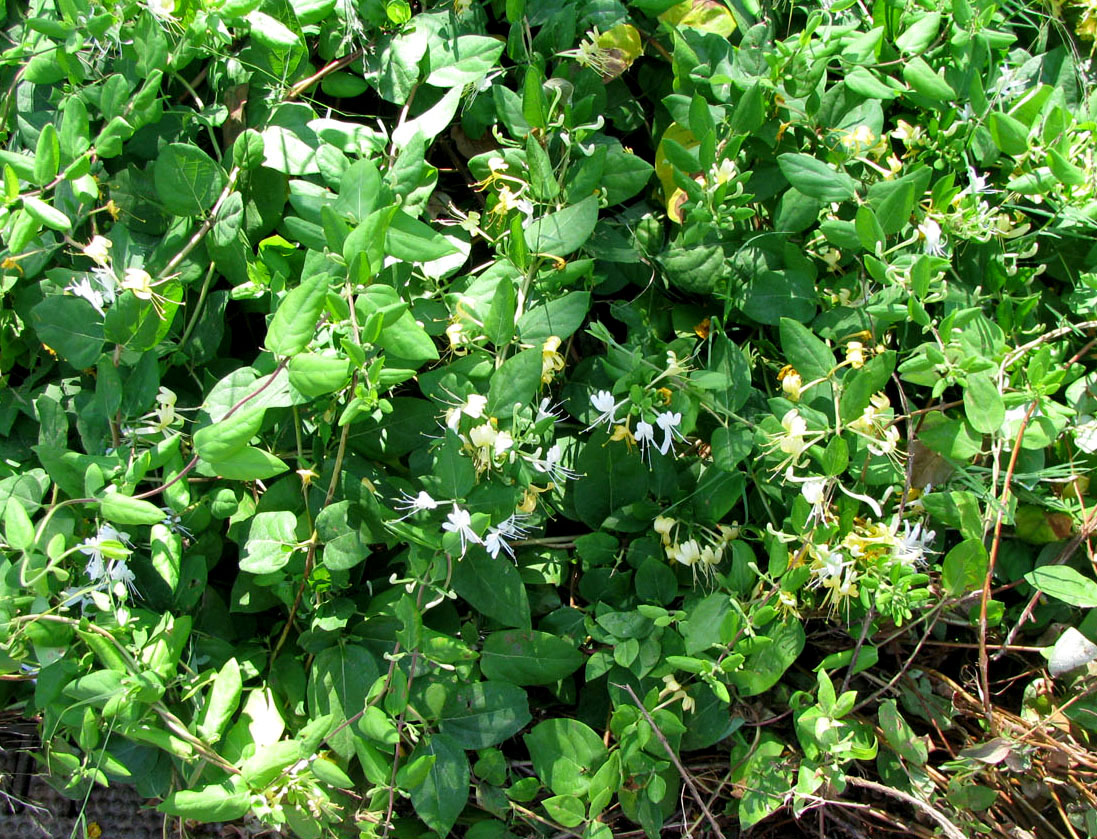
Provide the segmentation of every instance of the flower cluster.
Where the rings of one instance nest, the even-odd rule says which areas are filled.
[[[653,526],[655,531],[660,537],[667,559],[694,569],[699,569],[706,575],[711,573],[722,560],[727,545],[738,537],[738,527],[720,524],[715,531],[696,525],[683,535],[682,531],[686,529],[681,521],[661,515],[656,517]]]
[[[129,534],[118,530],[108,523],[103,523],[94,536],[87,538],[75,549],[88,558],[84,570],[90,585],[82,587],[71,587],[65,590],[63,606],[80,605],[82,610],[93,604],[104,610],[110,609],[111,603],[108,595],[112,595],[119,600],[125,600],[130,593],[136,593],[134,572],[129,568],[127,561],[132,551]]]
[[[870,519],[858,519],[842,538],[805,539],[792,565],[806,565],[808,572],[807,589],[822,592],[821,604],[833,615],[842,612],[848,613],[854,602],[873,591],[876,607],[883,612],[889,603],[896,601],[895,591],[901,585],[905,588],[929,579],[920,573],[934,551],[932,546],[937,534],[920,522],[895,521],[890,526]],[[797,603],[784,591],[781,607],[795,610]],[[775,532],[778,537],[796,541],[796,537],[787,537]]]

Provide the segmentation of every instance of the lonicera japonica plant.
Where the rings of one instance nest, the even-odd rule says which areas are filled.
[[[779,811],[816,830],[938,829],[951,837],[1021,828],[1095,837],[1093,676],[1097,656],[1090,481],[1097,441],[1094,209],[1097,195],[1091,61],[1097,13],[1089,0],[1040,6],[982,0],[784,3],[696,0],[406,3],[402,0],[161,0],[110,4],[72,0],[8,10],[5,27],[0,278],[0,681],[7,710],[38,722],[42,773],[77,801],[98,786],[129,784],[172,820],[230,821],[298,836],[572,836],[790,830]]]

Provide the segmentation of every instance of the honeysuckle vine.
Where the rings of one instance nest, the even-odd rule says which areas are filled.
[[[326,0],[120,3],[78,0],[8,15],[0,130],[0,669],[8,709],[38,720],[49,782],[79,801],[98,785],[131,784],[170,819],[244,823],[308,839],[335,837],[663,834],[677,823],[721,835],[784,829],[780,814],[866,834],[921,813],[950,835],[1026,830],[1093,833],[1094,656],[1091,476],[1097,444],[1092,208],[1097,196],[1090,3],[1070,2],[1037,9],[985,0],[795,4],[777,13],[762,4],[659,0],[412,4]],[[1055,799],[1017,801],[1016,784],[1037,788],[1053,766]],[[703,765],[724,779],[710,794],[696,778]]]

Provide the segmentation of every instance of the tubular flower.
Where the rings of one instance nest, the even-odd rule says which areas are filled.
[[[778,380],[782,387],[783,394],[791,401],[796,402],[800,401],[803,383],[802,378],[798,372],[790,365],[786,365],[778,374]]]
[[[660,428],[664,430],[664,437],[663,441],[659,446],[660,453],[665,455],[671,448],[674,436],[681,440],[685,439],[678,429],[681,423],[682,416],[680,412],[674,412],[666,411],[656,416],[656,423]]]
[[[454,502],[452,510],[447,516],[447,521],[442,524],[443,530],[457,534],[460,540],[461,556],[464,557],[468,543],[483,544],[482,540],[471,528],[471,518],[468,511],[460,507]]]
[[[95,235],[89,243],[89,244],[83,247],[82,253],[89,258],[99,266],[106,267],[110,262],[110,250],[114,244],[109,239],[100,235]]]
[[[595,409],[600,412],[598,417],[584,430],[588,431],[603,423],[611,425],[616,425],[621,421],[616,418],[616,410],[623,403],[615,403],[612,395],[609,391],[601,390],[591,395],[590,402]]]
[[[395,505],[399,510],[408,512],[396,521],[402,521],[419,512],[434,510],[439,506],[439,502],[434,499],[425,491],[421,491],[414,497],[405,491],[402,491],[399,501]]]
[[[541,380],[542,384],[550,384],[556,373],[562,371],[565,365],[564,357],[558,351],[562,340],[556,336],[550,336],[544,343],[542,349],[542,367]]]

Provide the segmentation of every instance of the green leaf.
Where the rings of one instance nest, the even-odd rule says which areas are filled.
[[[149,525],[161,522],[166,516],[165,512],[151,502],[127,496],[117,492],[109,492],[100,499],[100,513],[102,517],[114,524],[129,525]]]
[[[211,462],[225,459],[245,447],[258,432],[265,416],[265,407],[251,407],[246,405],[230,417],[198,430],[193,437],[193,444],[196,452],[202,459]]]
[[[860,369],[849,371],[843,380],[840,401],[840,415],[843,422],[853,422],[861,416],[865,408],[869,406],[872,396],[885,388],[895,367],[896,355],[895,351],[887,351],[873,357]]]
[[[878,244],[884,244],[885,234],[875,214],[868,205],[861,205],[857,211],[855,219],[855,228],[863,248],[874,255]]]
[[[855,67],[845,75],[843,80],[848,89],[861,96],[872,99],[887,100],[896,98],[900,95],[900,91],[884,83],[876,73],[863,67]]]
[[[526,311],[517,322],[517,331],[523,342],[541,344],[549,337],[554,335],[562,340],[569,338],[582,324],[586,317],[591,305],[591,293],[584,291],[572,291],[560,297],[549,300]]]
[[[438,360],[439,356],[436,346],[423,327],[418,324],[410,311],[404,311],[393,325],[385,327],[377,343],[386,353],[397,357],[403,361],[418,365],[428,361]]]
[[[256,574],[266,574],[279,570],[289,562],[297,542],[296,533],[296,518],[293,513],[286,511],[258,513],[251,519],[248,536],[240,563],[241,570]]]
[[[482,552],[473,551],[454,566],[453,585],[457,594],[481,613],[496,620],[504,626],[531,629],[531,614],[526,592],[519,573],[513,565],[504,559],[493,558]]]
[[[570,795],[559,795],[544,799],[541,804],[550,817],[556,822],[566,828],[573,828],[578,826],[585,820],[586,812],[583,802],[577,797]]]
[[[363,159],[354,163],[343,173],[339,188],[339,195],[332,207],[336,212],[351,219],[356,223],[362,223],[376,208],[378,199],[381,193],[382,185],[381,177],[376,165],[370,159]]]
[[[814,283],[809,275],[792,269],[777,271],[765,271],[748,282],[742,307],[743,313],[759,323],[775,325],[784,317],[804,323],[810,321],[816,313],[818,299]]]
[[[782,173],[789,183],[803,193],[826,203],[839,202],[852,198],[856,193],[856,183],[849,175],[835,170],[825,163],[810,155],[799,153],[783,153],[776,158]]]
[[[211,240],[216,244],[222,247],[227,247],[235,242],[242,228],[244,220],[244,204],[242,195],[237,191],[233,191],[228,195],[215,214],[214,224],[210,232]]]
[[[956,93],[950,85],[940,76],[920,57],[915,56],[906,60],[903,66],[902,72],[904,80],[913,88],[915,92],[939,104],[943,104],[955,98]]]
[[[948,526],[959,529],[964,536],[970,539],[980,538],[982,531],[982,515],[978,497],[974,493],[965,491],[939,491],[926,494],[922,499],[925,508],[928,513]]]
[[[315,335],[316,327],[325,305],[331,276],[322,272],[302,279],[301,284],[289,292],[283,299],[270,324],[265,341],[266,349],[278,356],[292,356],[303,351]]]
[[[518,353],[505,361],[502,366],[493,373],[489,389],[487,408],[488,413],[493,416],[509,418],[514,405],[525,406],[534,401],[541,383],[542,357],[540,348],[533,348]]]
[[[895,699],[888,699],[883,702],[879,708],[878,715],[880,726],[889,745],[905,760],[915,766],[924,766],[928,759],[928,751],[924,739],[918,738],[899,712]]]
[[[753,438],[748,430],[739,426],[729,428],[719,427],[713,431],[711,441],[713,463],[719,469],[730,472],[749,456],[753,448]]]
[[[230,822],[243,817],[251,809],[251,793],[247,790],[234,790],[226,784],[213,784],[193,790],[180,790],[172,793],[157,807],[158,811],[171,815],[206,823],[219,822]]]
[[[514,334],[517,299],[513,282],[509,276],[502,276],[496,286],[491,305],[484,321],[484,333],[497,348],[503,347],[510,342]]]
[[[942,564],[942,584],[949,595],[957,597],[982,587],[987,569],[988,558],[986,548],[980,538],[968,538],[951,549],[945,557]]]
[[[502,743],[524,728],[531,720],[526,693],[522,688],[507,682],[484,681],[461,686],[457,691],[448,697],[439,722],[441,732],[463,749],[482,749]]]
[[[799,321],[788,318],[780,318],[780,328],[781,348],[787,362],[799,372],[804,382],[828,378],[836,365],[834,355],[828,346]]]
[[[551,684],[575,672],[583,664],[583,656],[567,641],[549,633],[527,630],[508,630],[489,634],[485,640],[481,657],[481,669],[486,677],[524,686]]]
[[[41,224],[54,230],[67,233],[72,231],[72,221],[65,213],[38,198],[25,194],[22,198],[23,207],[28,214]]]
[[[606,759],[608,752],[600,736],[588,726],[578,720],[565,718],[557,718],[543,721],[534,727],[524,738],[535,772],[545,785],[558,795],[570,795],[583,796],[588,790],[591,777]]]
[[[1085,608],[1097,608],[1097,582],[1068,566],[1056,565],[1049,565],[1040,567],[1025,575],[1024,580],[1043,593],[1076,607]]]
[[[252,38],[258,43],[270,50],[285,51],[303,45],[300,36],[280,21],[264,12],[256,10],[249,13],[246,18],[251,27]]]
[[[429,54],[431,70],[425,82],[435,87],[448,88],[475,83],[484,77],[494,67],[506,44],[500,39],[478,35],[462,35],[456,38],[432,42]]]
[[[303,26],[320,23],[328,17],[336,5],[336,0],[291,0],[290,5],[298,22]]]
[[[559,192],[559,184],[547,153],[535,134],[531,133],[526,137],[526,156],[530,179],[530,185],[533,196],[539,200],[548,201],[554,198]]]
[[[726,594],[714,593],[695,603],[683,631],[685,643],[684,649],[687,655],[703,652],[720,641],[723,622],[731,608],[731,600]]]
[[[34,167],[35,171],[35,181],[38,186],[44,186],[53,180],[59,171],[60,145],[57,130],[53,123],[47,122],[41,129],[36,146]]]
[[[152,524],[150,535],[150,550],[152,566],[171,594],[175,595],[179,586],[182,561],[182,537],[162,523]]]
[[[914,185],[909,181],[897,182],[896,187],[889,190],[886,195],[876,207],[876,215],[880,227],[885,235],[892,235],[897,233],[910,222],[911,214],[913,210],[915,194]]]
[[[998,111],[993,111],[988,115],[987,124],[995,145],[1004,153],[1013,156],[1023,156],[1028,150],[1028,129],[1023,123],[1008,114]]]
[[[20,500],[15,497],[9,497],[5,505],[3,516],[5,540],[11,548],[20,551],[25,551],[34,545],[35,533],[32,522]]]
[[[448,835],[469,798],[469,765],[464,751],[445,734],[438,733],[423,741],[412,754],[411,760],[426,756],[435,758],[424,780],[410,790],[411,802],[416,812],[427,826],[443,837]]]
[[[168,145],[159,152],[154,169],[154,185],[164,207],[174,215],[191,216],[203,213],[212,207],[224,187],[225,177],[223,170],[212,158],[194,144],[174,143]]]
[[[916,55],[924,52],[933,42],[936,38],[942,21],[942,15],[938,12],[930,12],[921,16],[896,39],[896,46],[901,53],[908,55]]]
[[[763,735],[761,741],[750,756],[742,771],[742,777],[736,780],[744,784],[744,792],[738,806],[739,825],[742,831],[746,832],[763,819],[775,812],[783,806],[792,788],[791,771],[785,767],[786,762],[778,759],[785,750],[785,746],[770,735]]]
[[[346,358],[304,352],[292,357],[288,365],[289,382],[299,392],[306,397],[315,398],[339,391],[347,384],[351,375],[351,362]]]
[[[444,237],[428,225],[402,211],[398,211],[391,217],[385,240],[385,250],[389,255],[407,262],[427,262],[457,253],[457,249]]]
[[[317,159],[318,138],[310,131],[292,130],[282,125],[272,125],[262,130],[263,154],[262,165],[288,175],[297,176],[316,174],[320,171]]]
[[[794,619],[771,624],[765,632],[771,643],[757,646],[747,657],[741,668],[728,676],[728,681],[737,688],[741,696],[754,696],[765,692],[775,685],[786,671],[795,661],[804,648],[806,641],[804,629],[800,621]]]
[[[732,132],[739,134],[755,132],[765,124],[765,115],[762,84],[756,81],[744,92],[733,110],[730,125]]]
[[[197,732],[206,743],[214,744],[221,738],[238,706],[242,692],[242,680],[240,666],[235,658],[230,658],[215,677],[203,709]]]
[[[203,462],[199,467],[200,472],[219,476],[226,479],[247,481],[268,479],[288,470],[288,465],[276,456],[264,450],[251,446],[246,446],[219,460]]]
[[[568,489],[571,493],[576,513],[580,519],[592,529],[599,529],[608,518],[617,514],[628,505],[646,498],[651,471],[642,459],[627,451],[624,446],[607,445],[603,435],[602,440],[597,437],[586,440],[575,463],[575,469],[584,476],[582,480],[569,483]]]
[[[355,736],[350,727],[341,725],[363,710],[367,693],[380,674],[375,659],[364,647],[348,643],[326,649],[317,654],[310,670],[307,691],[307,703],[311,717],[331,715],[332,733],[327,736],[327,744],[342,758],[349,759],[355,754],[354,743]]]
[[[1000,430],[1005,420],[1005,409],[1003,400],[996,383],[988,372],[969,374],[966,378],[963,396],[965,415],[975,430],[985,434],[993,434]]]
[[[525,229],[524,238],[526,245],[533,254],[565,257],[581,247],[589,238],[597,225],[599,204],[597,197],[592,195],[569,207],[549,214],[533,222]]]

